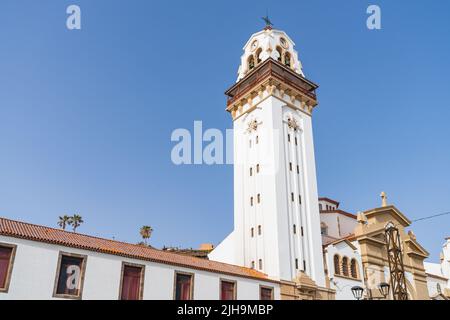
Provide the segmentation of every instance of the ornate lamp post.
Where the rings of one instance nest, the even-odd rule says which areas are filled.
[[[353,286],[351,289],[352,292],[355,298],[355,299],[360,300],[361,300],[363,295],[364,289],[362,287],[358,286]]]
[[[387,298],[389,294],[390,285],[384,282],[378,285],[378,288],[380,292],[383,296],[385,298]]]
[[[363,294],[365,289],[359,286],[352,286],[351,290],[355,299],[360,300],[363,298]],[[378,285],[378,288],[382,296],[386,299],[389,295],[390,285],[384,282],[383,282]],[[369,292],[369,296],[367,299],[371,300],[373,299],[371,294],[370,293],[370,288],[365,290]]]

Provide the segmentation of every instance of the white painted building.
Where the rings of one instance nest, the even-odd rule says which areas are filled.
[[[365,287],[364,280],[361,257],[356,243],[345,239],[341,239],[324,246],[324,255],[327,268],[327,273],[330,279],[330,285],[336,292],[336,300],[355,300],[351,290],[352,287],[356,286]]]
[[[448,237],[443,245],[442,251],[440,255],[440,263],[434,263],[426,262],[424,263],[427,276],[427,280],[429,293],[431,298],[439,299],[445,296],[450,296],[450,237]]]
[[[93,300],[142,299],[146,300],[159,299],[165,300],[178,299],[213,300],[222,299],[257,300],[262,298],[280,299],[280,284],[259,272],[238,266],[231,265],[159,250],[147,247],[98,238],[0,218],[0,300],[21,299],[80,299]]]

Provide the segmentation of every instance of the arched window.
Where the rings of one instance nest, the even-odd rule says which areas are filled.
[[[322,222],[321,225],[321,235],[328,235],[328,228],[326,224]]]
[[[340,275],[340,259],[339,255],[335,254],[337,255],[334,255],[334,266],[335,274]]]
[[[279,55],[277,60],[281,63],[282,61],[282,48],[278,46],[276,47],[276,51],[277,51]]]
[[[256,58],[257,64],[261,63],[261,61],[262,61],[260,56],[262,52],[262,49],[260,48],[258,48],[256,52]]]
[[[356,259],[352,259],[351,261],[350,268],[351,277],[356,279],[357,278],[358,278],[357,262]]]
[[[248,59],[248,69],[251,70],[255,67],[255,60],[253,55],[251,55]]]
[[[290,69],[291,65],[291,55],[287,52],[286,51],[284,58],[284,62],[285,66],[289,67]]]
[[[348,258],[346,257],[345,256],[342,260],[342,274],[345,276],[349,276],[348,263]]]

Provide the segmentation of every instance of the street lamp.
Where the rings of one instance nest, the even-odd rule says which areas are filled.
[[[378,288],[380,292],[384,297],[385,299],[389,294],[390,285],[384,282],[383,282],[378,285]]]
[[[362,287],[358,286],[353,286],[351,289],[352,292],[355,298],[355,299],[360,300],[362,299],[364,289]]]

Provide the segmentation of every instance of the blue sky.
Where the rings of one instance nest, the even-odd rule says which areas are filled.
[[[232,128],[231,119],[225,111],[224,91],[235,82],[242,47],[251,35],[264,27],[261,18],[268,8],[276,28],[286,31],[296,43],[306,76],[319,84],[319,105],[313,117],[319,194],[341,201],[343,209],[354,212],[380,206],[380,191],[387,191],[390,201],[411,219],[450,211],[450,131],[449,120],[450,26],[448,1],[283,1],[159,1],[53,0],[41,1],[1,0],[0,12],[0,216],[56,227],[58,215],[80,213],[85,221],[79,232],[133,242],[139,241],[139,227],[149,223],[155,230],[150,243],[156,246],[196,247],[203,242],[219,243],[233,228],[232,166],[174,166],[170,160],[171,132],[177,128],[193,128],[193,120],[202,120],[204,128]],[[450,215],[412,225],[417,237],[436,261],[445,237],[450,235]],[[382,10],[382,31],[369,31],[366,27],[366,9],[369,4],[379,4]],[[82,13],[82,31],[69,31],[66,27],[66,7],[71,4],[80,5]]]

